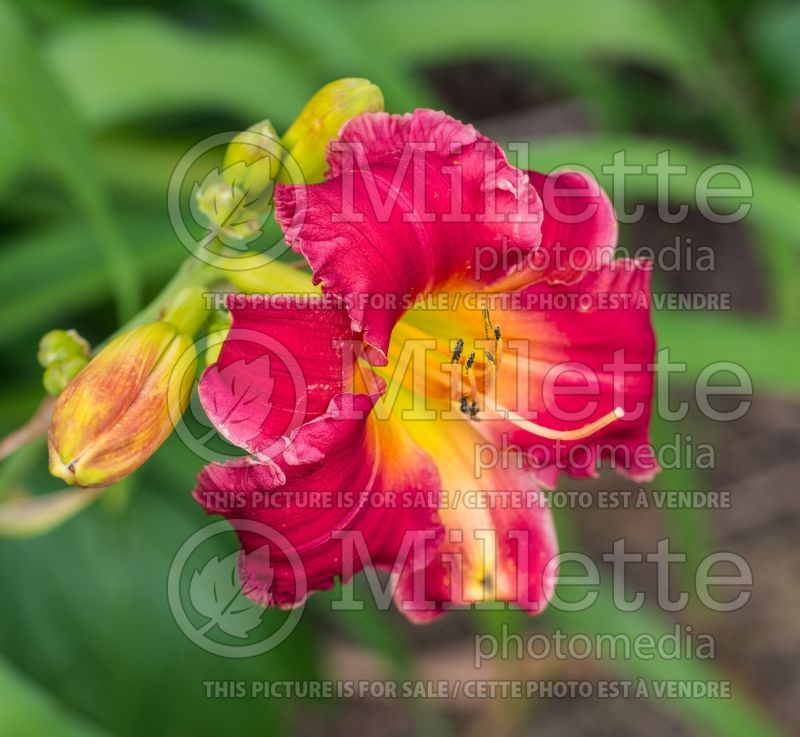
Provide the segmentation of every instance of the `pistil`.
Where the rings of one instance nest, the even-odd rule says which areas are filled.
[[[461,394],[459,398],[459,410],[471,420],[477,420],[480,412],[485,414],[486,419],[504,420],[523,430],[546,439],[567,441],[578,440],[591,436],[624,416],[624,411],[620,406],[591,423],[569,430],[558,430],[540,425],[531,421],[514,411],[493,402],[490,408],[486,399],[494,396],[497,374],[504,347],[500,325],[493,325],[488,308],[482,308],[483,333],[487,342],[493,340],[493,350],[484,349],[485,365],[483,387],[483,406],[478,402],[479,394],[474,370],[476,358],[476,351],[470,352],[463,365]],[[465,343],[462,338],[457,338],[452,356],[452,363],[460,365]]]

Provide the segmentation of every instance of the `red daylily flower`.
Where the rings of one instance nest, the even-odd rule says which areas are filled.
[[[302,562],[309,590],[325,589],[367,564],[392,571],[396,604],[413,621],[427,621],[449,608],[489,600],[512,602],[534,614],[552,597],[557,546],[549,508],[542,502],[542,488],[552,488],[560,471],[587,477],[604,458],[634,479],[650,479],[658,469],[648,441],[655,344],[649,313],[648,264],[613,259],[617,228],[610,201],[594,181],[575,171],[544,176],[512,167],[499,147],[470,127],[439,112],[420,109],[409,115],[365,114],[349,122],[329,148],[327,180],[317,185],[279,186],[275,192],[276,216],[291,247],[305,258],[324,295],[231,296],[232,328],[216,364],[207,370],[200,383],[200,399],[220,434],[249,453],[247,458],[206,467],[194,495],[209,513],[256,519],[282,532]],[[243,532],[241,572],[245,593],[265,604],[292,606],[300,600],[290,556]]]

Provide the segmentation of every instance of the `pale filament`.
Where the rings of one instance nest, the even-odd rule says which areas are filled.
[[[498,412],[495,418],[506,420],[521,429],[546,439],[567,441],[583,439],[592,435],[618,420],[622,419],[625,413],[621,407],[617,407],[613,410],[600,418],[583,426],[570,430],[557,430],[539,425],[508,409],[498,406]]]

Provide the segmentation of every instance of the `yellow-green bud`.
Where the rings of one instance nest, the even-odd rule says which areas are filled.
[[[246,193],[249,198],[255,197],[267,191],[273,183],[280,169],[283,152],[277,133],[268,119],[255,124],[235,137],[227,147],[224,158],[223,178],[229,184]]]
[[[196,370],[197,355],[191,338],[181,333],[174,325],[162,321],[138,326],[122,334],[107,344],[67,386],[58,398],[48,436],[50,472],[70,484],[89,487],[110,485],[130,474],[149,458],[167,437],[188,404]]]
[[[84,356],[73,356],[51,364],[46,368],[43,374],[43,384],[46,392],[52,396],[58,396],[75,376],[87,365],[89,359]]]
[[[327,84],[314,95],[280,140],[287,153],[287,159],[278,180],[285,183],[302,183],[297,180],[299,173],[307,184],[321,181],[326,167],[325,154],[328,143],[337,137],[344,124],[352,118],[363,113],[383,111],[384,101],[380,89],[366,79],[354,78],[345,78]]]
[[[37,357],[39,364],[45,369],[53,364],[69,358],[88,356],[90,347],[87,341],[74,330],[51,330],[40,339]]]
[[[224,181],[215,181],[198,190],[196,197],[197,208],[209,222],[224,243],[230,245],[229,240],[235,242],[251,240],[261,234],[262,220],[259,212],[253,208],[246,192]]]

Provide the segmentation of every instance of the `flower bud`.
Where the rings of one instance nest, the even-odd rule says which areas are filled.
[[[44,368],[69,358],[89,356],[89,343],[74,330],[51,330],[40,339],[37,357],[39,364]]]
[[[75,376],[88,364],[88,358],[81,356],[74,356],[51,364],[46,368],[43,374],[43,385],[47,393],[52,396],[58,396]]]
[[[171,432],[174,424],[187,407],[196,371],[197,355],[191,338],[180,332],[174,325],[162,321],[138,326],[113,339],[66,387],[57,401],[48,437],[50,472],[68,483],[86,487],[111,485],[128,475],[150,457]]]
[[[90,348],[88,342],[74,330],[51,330],[41,338],[37,355],[38,362],[45,370],[43,376],[43,385],[48,394],[56,397],[74,377],[88,362],[88,357]]]
[[[280,169],[283,151],[277,133],[268,119],[255,124],[235,137],[227,147],[224,158],[223,178],[229,184],[248,194],[249,198],[257,197],[265,192],[273,183]]]
[[[262,232],[262,216],[252,205],[252,201],[243,190],[225,181],[216,181],[205,185],[197,190],[195,197],[197,210],[203,215],[225,245],[238,247],[237,244],[253,240]]]
[[[321,181],[326,167],[325,153],[329,142],[337,137],[342,126],[350,119],[363,113],[383,111],[384,102],[380,88],[365,79],[345,78],[330,83],[321,88],[310,100],[297,118],[283,136],[281,142],[288,155],[278,180],[285,183],[313,183]],[[301,175],[303,181],[297,181]]]

